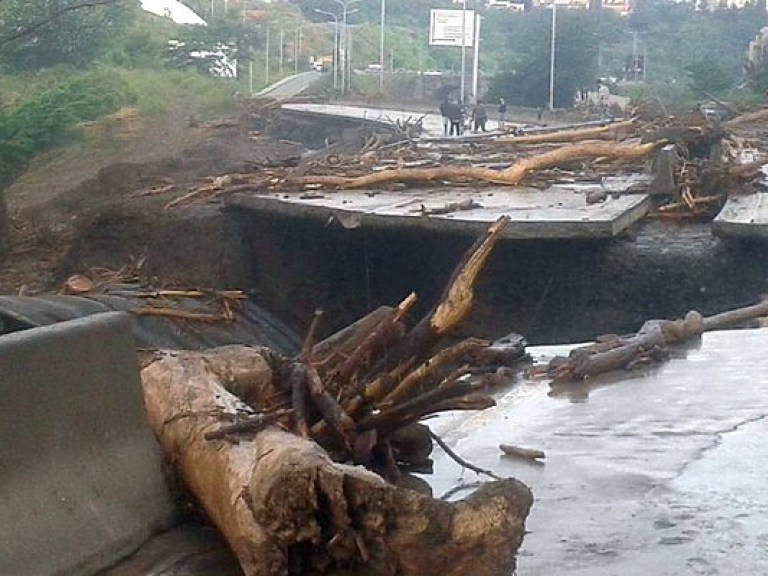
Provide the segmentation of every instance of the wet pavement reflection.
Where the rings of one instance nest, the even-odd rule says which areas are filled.
[[[674,352],[667,363],[646,371],[582,385],[551,388],[547,382],[520,381],[498,395],[498,407],[477,414],[453,413],[431,421],[431,425],[461,456],[500,475],[518,477],[532,488],[535,498],[518,564],[518,576],[560,575],[625,576],[768,574],[768,492],[764,488],[768,462],[768,359],[768,329],[707,333],[697,346]],[[427,478],[438,495],[479,479],[474,473],[462,470],[438,449],[435,454],[435,475]],[[498,447],[501,442],[546,451],[546,460],[540,464],[503,456]],[[530,352],[540,358],[567,351],[565,347],[536,347]]]

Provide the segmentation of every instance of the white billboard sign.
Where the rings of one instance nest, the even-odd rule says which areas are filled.
[[[430,10],[430,27],[429,44],[436,46],[462,46],[462,29],[464,32],[464,46],[469,47],[473,46],[474,40],[474,23],[475,14],[474,10],[436,9]]]

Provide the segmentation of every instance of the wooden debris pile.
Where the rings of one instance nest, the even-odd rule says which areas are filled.
[[[343,571],[370,574],[456,575],[469,573],[500,576],[513,570],[531,497],[525,486],[513,480],[495,481],[460,503],[448,503],[392,486],[406,469],[426,470],[434,436],[418,420],[444,410],[479,410],[495,404],[487,390],[495,366],[513,364],[522,354],[520,341],[487,342],[475,339],[440,345],[470,311],[475,281],[508,219],[496,221],[466,254],[437,305],[410,330],[404,322],[416,299],[412,294],[394,308],[383,307],[327,340],[315,344],[318,317],[310,329],[301,353],[291,359],[266,348],[227,347],[204,353],[158,353],[144,359],[142,377],[150,423],[172,461],[176,463],[187,484],[230,543],[247,574],[335,574]]]
[[[256,167],[252,173],[221,176],[176,197],[167,204],[168,208],[204,199],[219,199],[233,192],[313,195],[340,189],[359,189],[371,193],[381,189],[400,190],[418,186],[524,186],[544,189],[556,184],[590,183],[601,185],[606,179],[653,172],[656,180],[649,177],[643,185],[627,192],[649,192],[654,194],[658,208],[656,217],[676,219],[711,215],[729,194],[748,191],[762,181],[761,168],[766,161],[765,144],[755,123],[768,120],[768,115],[761,112],[737,117],[723,123],[699,110],[679,117],[649,113],[638,107],[638,115],[629,120],[610,122],[590,122],[569,127],[532,128],[511,134],[474,135],[470,138],[417,138],[420,119],[394,127],[389,134],[370,133],[359,141],[353,152],[334,146],[306,154],[295,166]]]

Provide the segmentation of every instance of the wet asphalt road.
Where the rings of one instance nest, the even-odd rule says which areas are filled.
[[[287,77],[269,86],[255,95],[261,97],[271,97],[279,100],[293,97],[307,89],[310,85],[322,77],[321,73],[314,71],[308,71]]]
[[[768,491],[764,490],[768,458],[768,372],[764,369],[768,329],[706,334],[701,345],[677,352],[665,365],[623,378],[553,389],[545,382],[523,381],[498,394],[498,407],[477,414],[457,413],[431,420],[432,427],[463,457],[498,474],[517,477],[533,488],[535,500],[518,560],[517,576],[720,576],[768,574]],[[128,561],[106,572],[101,576],[233,576],[241,574],[234,559],[211,528],[181,527],[148,543]],[[434,476],[427,477],[437,496],[461,485],[476,485],[477,475],[462,470],[436,448]],[[545,450],[546,461],[540,465],[501,456],[500,442]],[[542,358],[567,350],[562,347],[535,347],[531,352]],[[464,497],[469,490],[457,492],[454,497]]]
[[[432,425],[463,457],[501,475],[518,477],[532,488],[535,499],[518,565],[518,576],[634,576],[768,574],[768,491],[764,490],[768,463],[768,377],[764,352],[768,344],[768,329],[706,334],[700,346],[681,351],[661,367],[623,379],[555,389],[542,382],[522,382],[499,396],[499,406],[483,413],[444,416]],[[430,481],[438,495],[461,483],[478,480],[474,473],[461,471],[455,463],[437,451],[435,475]],[[548,455],[544,464],[533,464],[500,456],[499,442],[541,449]],[[536,353],[547,354],[564,348],[536,348]]]

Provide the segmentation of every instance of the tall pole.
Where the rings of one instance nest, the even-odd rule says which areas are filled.
[[[552,16],[551,39],[550,69],[549,98],[549,109],[554,111],[554,85],[555,63],[556,32],[556,11],[557,1],[553,0],[552,5]]]
[[[633,53],[632,58],[632,64],[633,80],[636,81],[638,80],[638,61],[637,38],[637,31],[633,31],[633,42],[632,49]]]
[[[345,1],[343,4],[343,13],[341,33],[340,43],[341,63],[341,93],[342,95],[346,93],[347,54],[347,43],[348,39],[347,32],[347,5]]]
[[[339,58],[340,54],[339,37],[339,30],[338,19],[334,14],[334,43],[333,66],[333,76],[334,97],[337,93],[339,88]]]
[[[473,61],[472,95],[475,104],[478,102],[478,87],[479,65],[480,34],[481,21],[482,17],[479,14],[475,14],[474,50]]]
[[[301,23],[300,21],[297,25],[298,31],[298,50],[300,56],[303,52],[303,33],[301,29]]]
[[[265,84],[269,86],[269,82],[270,78],[269,76],[270,70],[270,27],[271,26],[267,25],[266,30],[266,38],[265,61]]]
[[[294,74],[298,74],[299,50],[300,24],[297,24],[294,35],[293,50],[294,70]]]
[[[340,52],[339,29],[339,22],[337,14],[319,9],[314,9],[314,12],[328,16],[332,18],[334,23],[334,42],[332,63],[333,67],[333,84],[334,96],[336,95],[339,87],[339,60]]]
[[[350,61],[350,46],[348,29],[347,24],[348,6],[360,0],[332,0],[342,7],[342,27],[340,39],[341,69],[341,92],[343,95],[346,91],[346,87],[350,84],[349,79],[351,69],[348,68]]]
[[[379,74],[379,92],[383,94],[384,82],[384,69],[385,47],[385,27],[386,5],[386,0],[381,0],[380,32],[380,54],[379,63],[380,67]]]
[[[347,67],[346,75],[347,81],[347,90],[351,90],[352,64],[353,40],[352,31],[348,29],[347,33],[347,37],[346,41],[347,45],[347,53],[346,57]]]
[[[284,31],[282,23],[279,26],[279,45],[278,49],[279,57],[279,74],[281,77],[283,73],[284,53]]]
[[[465,85],[466,63],[466,0],[462,0],[462,28],[461,51],[461,67],[460,90],[460,103],[464,104],[465,94]]]

